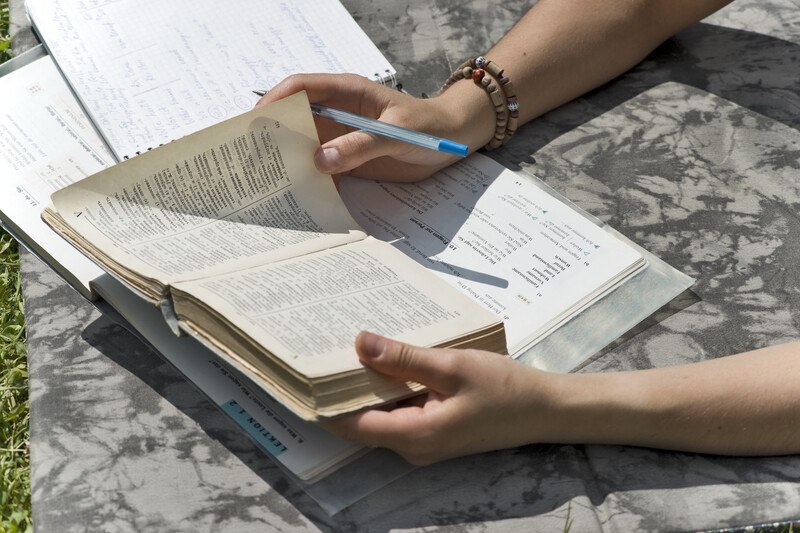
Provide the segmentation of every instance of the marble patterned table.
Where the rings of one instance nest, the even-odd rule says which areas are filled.
[[[454,460],[414,471],[331,518],[286,478],[222,413],[137,339],[96,310],[30,254],[22,254],[30,370],[33,519],[38,532],[99,531],[393,530],[506,531],[563,530],[569,515],[572,531],[695,530],[800,520],[800,457],[732,458],[613,446],[530,446]],[[800,5],[797,0],[739,1],[667,42],[630,73],[521,129],[510,146],[491,154],[508,167],[536,174],[573,201],[696,279],[694,305],[666,317],[588,364],[582,371],[605,371],[662,366],[719,357],[784,341],[800,340],[800,40]],[[393,1],[344,0],[345,5],[398,70],[406,91],[431,94],[459,61],[490,47],[532,2],[479,0]],[[11,1],[17,51],[32,43],[19,0]]]

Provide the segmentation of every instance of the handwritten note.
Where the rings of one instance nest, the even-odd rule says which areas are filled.
[[[270,88],[289,74],[301,72],[353,72],[372,78],[393,75],[394,70],[339,2],[306,0],[267,2],[232,0],[221,4],[207,0],[77,0],[32,0],[27,3],[31,17],[55,59],[117,157],[121,159],[188,134],[252,108],[258,98],[251,91]]]

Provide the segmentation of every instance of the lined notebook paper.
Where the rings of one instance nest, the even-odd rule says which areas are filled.
[[[73,90],[118,160],[204,128],[252,108],[258,98],[251,90],[269,88],[291,73],[303,72],[352,72],[381,81],[394,80],[394,69],[338,1],[300,0],[285,1],[229,0],[222,2],[207,0],[28,0],[27,7],[34,25]]]

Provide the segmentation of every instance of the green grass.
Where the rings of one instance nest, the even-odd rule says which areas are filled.
[[[16,243],[7,233],[0,231],[0,531],[12,533],[32,531],[30,488],[28,379],[24,321],[20,289],[18,249]],[[0,0],[0,63],[10,59],[9,18],[8,0]]]
[[[11,237],[4,232],[0,236],[0,530],[12,532],[31,530],[30,467],[28,445],[29,433],[28,380],[24,325],[19,280],[19,270],[17,246]]]
[[[29,434],[28,379],[24,323],[20,290],[18,253],[15,241],[3,231],[0,235],[0,530],[11,532],[31,530],[30,469],[28,444]]]
[[[9,15],[8,0],[0,0],[0,63],[10,59],[10,49],[11,41],[8,36],[9,24]]]

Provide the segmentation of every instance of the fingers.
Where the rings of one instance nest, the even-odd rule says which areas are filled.
[[[257,106],[275,101],[305,89],[311,102],[322,103],[377,119],[386,108],[392,98],[399,94],[358,75],[303,74],[291,76],[283,80],[258,101]],[[323,144],[315,155],[315,164],[320,171],[330,174],[338,174],[348,172],[380,157],[386,156],[393,157],[407,153],[413,149],[409,144],[361,131],[352,131],[344,133],[349,129],[336,125],[337,134],[320,135],[323,139]],[[318,131],[323,132],[318,121]]]
[[[447,456],[446,448],[441,446],[438,437],[442,432],[434,429],[437,424],[433,422],[434,418],[421,407],[405,407],[390,411],[370,410],[340,419],[325,422],[326,429],[348,440],[364,443],[372,447],[382,447],[392,449],[399,453],[411,463],[419,465],[429,464]]]
[[[305,90],[310,102],[323,103],[350,108],[355,103],[359,105],[364,95],[368,90],[376,88],[375,83],[361,76],[350,74],[297,74],[286,78],[267,92],[258,102],[255,106],[260,106]]]
[[[335,138],[320,147],[315,154],[314,160],[317,168],[322,172],[330,174],[338,174],[347,172],[379,157],[386,156],[395,156],[409,151],[409,144],[361,131],[355,131]]]
[[[368,410],[324,423],[327,429],[346,439],[370,445],[392,449],[410,462],[419,465],[429,464],[446,458],[491,448],[492,444],[486,442],[485,433],[471,431],[471,425],[482,418],[480,414],[486,401],[491,401],[491,394],[486,395],[487,387],[494,388],[484,363],[495,363],[487,359],[491,354],[473,351],[423,348],[410,345],[367,332],[361,332],[356,339],[356,348],[361,361],[375,371],[400,379],[414,381],[428,386],[429,391],[422,402],[395,407],[390,410]],[[489,420],[494,421],[494,410],[490,410]]]
[[[361,332],[356,339],[355,346],[362,363],[376,371],[386,375],[423,384],[433,391],[449,396],[457,391],[461,380],[458,361],[458,352],[444,349],[422,348],[389,339],[369,332]]]
[[[423,180],[453,161],[448,160],[441,163],[429,164],[417,164],[404,162],[388,157],[381,157],[372,160],[353,170],[349,174],[355,177],[370,180],[381,180],[399,182],[415,182]]]
[[[365,178],[409,182],[424,179],[458,158],[437,151],[429,150],[407,143],[357,130],[315,117],[315,122],[322,145],[315,154],[315,163],[319,171],[330,174],[350,174]],[[448,115],[440,116],[439,108],[355,74],[301,74],[288,77],[270,90],[256,105],[265,105],[305,89],[311,102],[319,103],[367,117],[421,131],[449,131]]]

